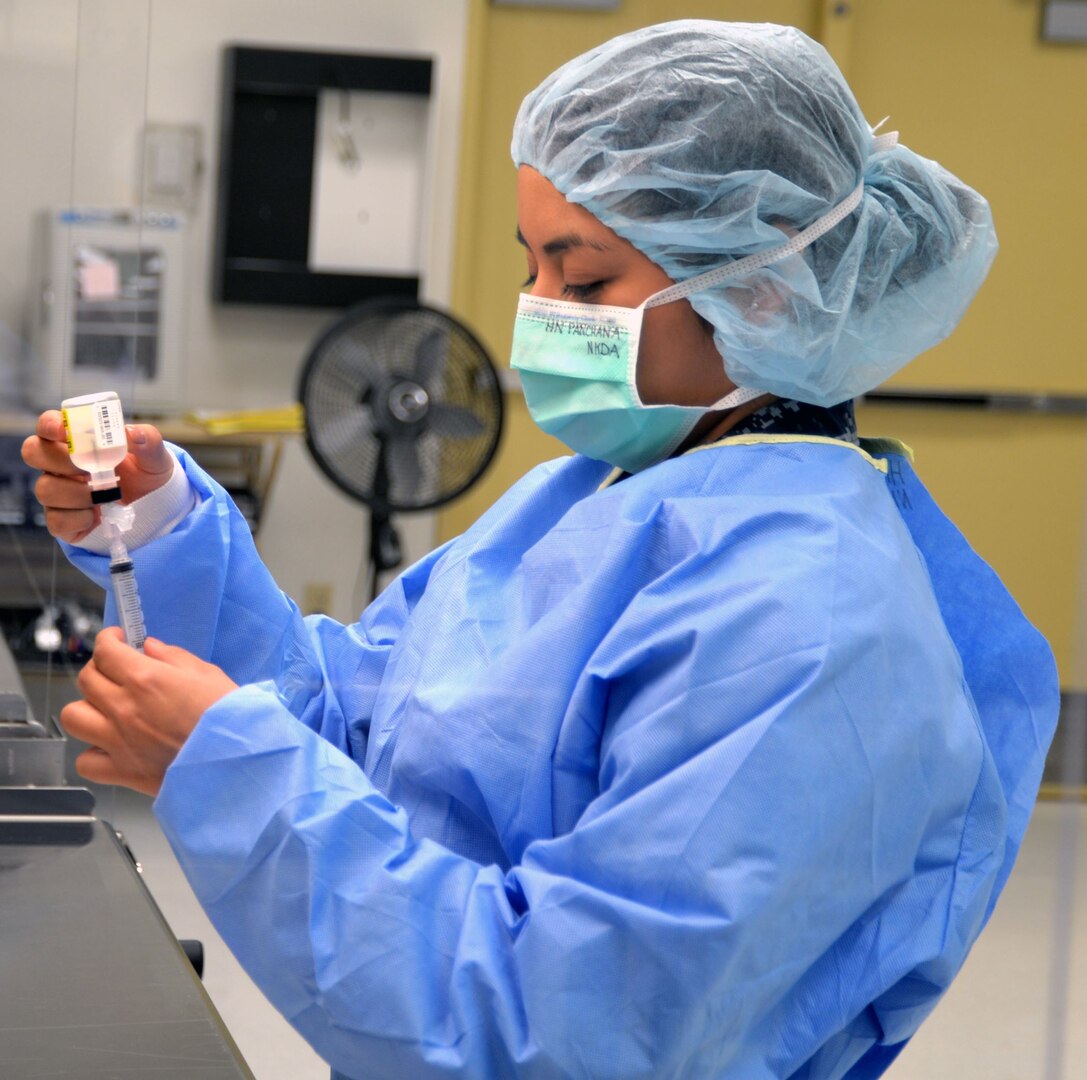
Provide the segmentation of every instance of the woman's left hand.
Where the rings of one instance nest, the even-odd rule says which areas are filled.
[[[80,673],[77,682],[84,699],[66,705],[60,714],[61,724],[70,735],[92,746],[75,760],[77,772],[92,782],[125,786],[149,795],[158,795],[166,771],[207,708],[238,687],[219,667],[205,662],[186,650],[148,637],[142,654],[125,643],[121,629],[109,626],[97,635],[93,656]]]

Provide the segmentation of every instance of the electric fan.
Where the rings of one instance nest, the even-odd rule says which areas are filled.
[[[481,476],[494,455],[503,425],[503,398],[498,375],[483,346],[466,327],[442,311],[406,298],[391,297],[368,301],[346,310],[317,340],[302,368],[298,394],[304,412],[306,444],[318,467],[344,492],[370,509],[371,599],[378,594],[380,574],[401,564],[401,546],[390,514],[438,508],[464,492]]]

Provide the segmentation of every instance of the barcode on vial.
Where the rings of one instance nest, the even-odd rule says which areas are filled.
[[[98,445],[103,448],[112,447],[120,441],[122,424],[117,414],[118,410],[115,402],[106,401],[98,404],[96,411],[96,433]]]

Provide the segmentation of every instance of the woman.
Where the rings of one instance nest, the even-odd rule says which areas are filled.
[[[519,304],[513,355],[534,417],[579,453],[534,469],[464,534],[409,569],[350,627],[299,612],[271,581],[226,493],[151,427],[135,427],[124,479],[146,540],[135,553],[153,638],[142,657],[104,630],[62,722],[96,749],[79,759],[82,775],[158,794],[155,811],[210,918],[265,993],[340,1074],[356,1077],[855,1077],[880,1075],[940,997],[991,912],[1024,832],[1057,712],[1052,655],[994,576],[930,500],[902,447],[857,439],[850,401],[951,330],[985,275],[995,246],[985,200],[935,165],[871,131],[836,69],[821,48],[789,28],[682,21],[623,35],[558,70],[524,101],[514,132],[519,224],[532,290]],[[86,486],[69,464],[52,412],[25,445],[50,526],[77,565],[104,582]]]

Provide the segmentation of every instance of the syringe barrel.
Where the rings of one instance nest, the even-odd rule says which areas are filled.
[[[127,641],[133,648],[141,650],[146,637],[146,633],[141,605],[135,578],[133,564],[130,559],[111,561],[110,570],[112,587],[119,618]]]

